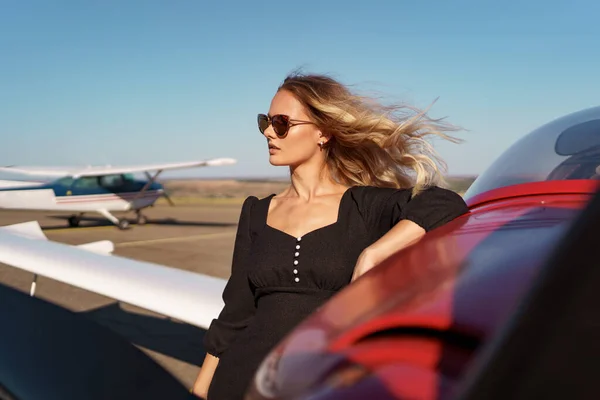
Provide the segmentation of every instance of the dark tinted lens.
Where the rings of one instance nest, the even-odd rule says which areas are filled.
[[[258,126],[261,133],[265,133],[264,132],[268,127],[269,124],[267,115],[262,114],[258,114],[257,120],[258,122]]]
[[[278,136],[283,136],[287,133],[288,127],[288,118],[284,115],[276,115],[272,117],[272,122],[273,128],[275,132]]]

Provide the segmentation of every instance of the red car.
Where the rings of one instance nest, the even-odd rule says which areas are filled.
[[[247,397],[254,400],[277,399],[501,399],[600,398],[596,375],[600,351],[600,279],[600,194],[596,196],[600,174],[600,106],[571,114],[546,124],[515,143],[476,180],[465,195],[471,212],[429,233],[418,243],[396,254],[339,293],[293,331],[265,360],[256,375]]]

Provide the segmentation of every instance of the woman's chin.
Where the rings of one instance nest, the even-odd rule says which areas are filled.
[[[274,166],[286,166],[290,164],[287,162],[281,157],[277,155],[270,155],[269,160],[270,164]]]

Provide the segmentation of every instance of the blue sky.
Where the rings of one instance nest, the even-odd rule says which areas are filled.
[[[275,90],[287,73],[301,66],[307,72],[327,73],[364,91],[384,92],[391,101],[406,101],[423,108],[439,97],[430,114],[469,129],[457,135],[466,142],[459,145],[436,142],[436,148],[447,162],[450,174],[480,173],[511,143],[536,127],[562,115],[600,104],[600,24],[600,1],[503,2],[481,1],[362,1],[352,5],[347,1],[220,1],[155,1],[151,0],[61,1],[3,0],[0,5],[0,165],[22,165],[127,164],[187,160],[226,156],[238,158],[237,166],[196,170],[196,176],[282,176],[288,170],[270,166],[265,142],[256,129],[255,114],[267,111]]]

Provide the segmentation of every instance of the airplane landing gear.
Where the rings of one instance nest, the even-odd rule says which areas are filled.
[[[124,230],[129,228],[130,224],[128,220],[123,218],[124,219],[118,219],[109,212],[108,210],[104,209],[101,209],[97,210],[98,213],[106,218],[118,227],[119,229]]]
[[[68,223],[70,227],[78,227],[80,224],[82,215],[74,215],[68,218]]]
[[[137,211],[136,214],[136,221],[137,225],[145,225],[148,221],[147,217],[144,215],[139,211]]]
[[[119,229],[124,230],[128,228],[129,228],[130,223],[129,222],[127,219],[123,219],[119,220],[117,225]]]

